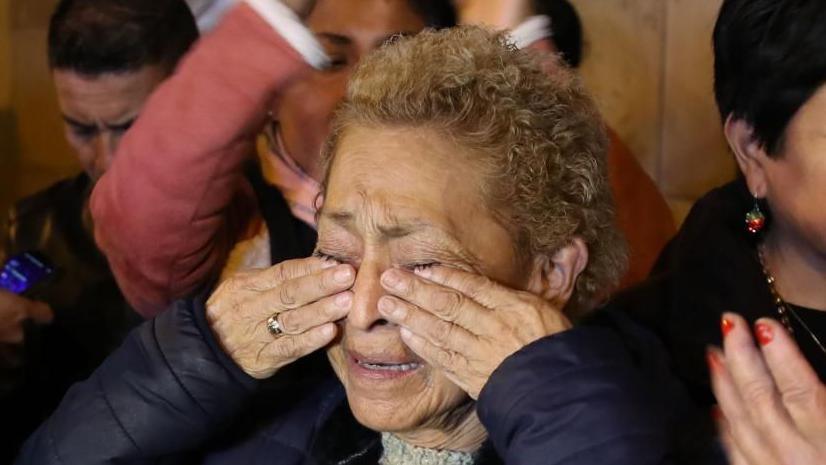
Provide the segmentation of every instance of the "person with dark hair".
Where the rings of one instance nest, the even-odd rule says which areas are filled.
[[[120,343],[125,333],[141,319],[127,304],[119,290],[105,258],[95,245],[89,202],[92,187],[109,166],[121,137],[137,118],[148,96],[171,73],[198,36],[193,17],[183,0],[60,0],[49,25],[48,59],[66,131],[66,137],[84,171],[18,202],[12,209],[0,245],[1,261],[32,250],[46,258],[57,271],[53,278],[24,297],[0,291],[0,351],[4,365],[0,370],[0,409],[3,413],[0,454],[0,462],[8,463],[19,444],[54,407],[71,384],[84,378]],[[32,327],[28,319],[40,324]]]
[[[679,233],[663,253],[649,283],[616,301],[659,332],[672,354],[676,370],[687,383],[697,403],[709,407],[717,401],[722,411],[721,427],[733,464],[826,463],[826,302],[826,161],[826,4],[820,0],[724,0],[714,31],[715,93],[726,137],[739,167],[738,179],[707,194],[695,204]],[[725,351],[705,349],[723,344]],[[756,349],[751,332],[761,345]]]
[[[682,397],[672,386],[655,339],[640,334],[636,346],[621,339],[623,318],[613,327],[582,324],[603,290],[623,274],[624,242],[613,222],[612,199],[605,166],[607,141],[600,115],[578,79],[562,66],[547,74],[553,59],[513,45],[531,34],[495,32],[476,26],[464,26],[401,38],[367,56],[351,76],[322,158],[323,201],[319,201],[318,244],[313,257],[283,261],[276,266],[235,275],[204,295],[179,302],[135,330],[89,379],[75,386],[54,413],[26,443],[18,464],[144,464],[148,463],[322,465],[673,465],[672,445]],[[239,57],[233,72],[248,71],[248,85],[290,65],[286,40],[273,27],[285,27],[286,12],[260,17],[247,0],[194,51],[187,64],[202,63],[233,31],[236,44],[260,57],[277,57],[252,68],[250,57]],[[328,360],[295,378],[315,378],[295,396],[267,389],[269,383],[311,356]],[[195,69],[184,67],[171,83]]]
[[[457,21],[452,1],[444,0],[400,0],[392,2],[337,1],[313,1],[302,18],[331,60],[327,68],[273,74],[258,96],[270,113],[248,110],[237,120],[223,119],[221,130],[183,140],[159,130],[174,121],[188,128],[214,127],[216,114],[224,115],[249,96],[248,89],[239,89],[236,97],[224,82],[240,82],[245,76],[228,76],[212,87],[201,85],[208,70],[190,73],[199,77],[200,85],[180,82],[164,101],[159,97],[148,113],[167,122],[142,125],[123,148],[117,164],[96,189],[92,201],[97,236],[129,301],[145,316],[155,316],[173,301],[240,270],[271,265],[287,259],[308,256],[315,242],[315,202],[320,191],[318,158],[329,129],[329,121],[340,100],[347,77],[362,56],[400,34],[409,35],[427,27],[449,27]],[[625,283],[643,278],[673,228],[668,207],[650,179],[628,152],[618,152],[613,142],[609,163],[613,187],[635,186],[620,192],[619,224],[631,241],[634,257]],[[267,140],[259,145],[259,163],[248,163],[253,150],[253,136],[263,130]],[[463,2],[459,11],[489,9],[484,2]],[[263,209],[278,211],[280,221],[265,223]],[[513,3],[501,2],[507,8],[523,6],[530,12],[530,0]],[[311,46],[306,54],[309,62],[322,62]],[[145,153],[157,154],[157,164],[144,164]],[[218,93],[226,98],[213,102],[201,95]],[[617,179],[627,180],[626,184],[616,184]],[[281,3],[271,0],[257,3]],[[541,42],[542,35],[531,40]]]
[[[261,21],[247,10],[264,11],[260,17],[279,16],[278,28],[293,46],[278,42],[266,44],[259,40],[240,57],[235,35],[240,33],[218,25],[208,60],[187,61],[180,71],[147,106],[146,116],[120,149],[114,166],[95,189],[92,204],[98,241],[110,261],[127,298],[143,316],[155,316],[173,301],[238,271],[311,255],[316,240],[314,204],[321,185],[318,161],[334,110],[341,100],[348,77],[363,56],[400,36],[415,34],[427,27],[441,28],[456,24],[455,14],[450,0],[321,0],[308,3],[298,14],[285,9],[291,1],[256,0],[243,2],[229,10],[223,21],[231,24]],[[234,63],[255,60],[255,67],[274,59],[273,69],[257,73],[254,86],[246,67]],[[186,129],[184,138],[166,129],[171,123]]]

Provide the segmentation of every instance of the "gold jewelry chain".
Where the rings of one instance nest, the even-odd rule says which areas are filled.
[[[776,280],[768,268],[765,260],[763,247],[761,244],[758,248],[758,257],[765,278],[773,298],[781,322],[794,338],[794,331],[789,320],[789,314],[793,317],[807,333],[824,354],[826,356],[826,348],[817,336],[793,308],[786,303],[777,290],[775,285]]]

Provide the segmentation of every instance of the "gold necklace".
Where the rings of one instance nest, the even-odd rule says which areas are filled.
[[[767,267],[762,244],[757,247],[758,257],[763,273],[772,295],[781,322],[786,328],[790,334],[794,337],[794,331],[789,319],[790,314],[808,334],[825,356],[826,354],[826,348],[817,336],[792,307],[788,305],[780,295],[775,286],[776,280]]]

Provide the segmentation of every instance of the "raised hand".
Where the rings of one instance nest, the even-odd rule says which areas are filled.
[[[228,355],[249,375],[258,379],[270,377],[280,368],[329,344],[336,337],[337,326],[333,323],[347,316],[352,300],[352,292],[348,290],[353,284],[356,272],[350,265],[339,265],[317,258],[309,258],[284,262],[272,268],[240,274],[222,283],[207,303],[207,317],[213,332]],[[267,327],[270,317],[275,318],[283,334],[273,334]]]
[[[755,347],[748,324],[741,316],[726,313],[723,320],[724,350],[710,349],[708,355],[713,388],[722,414],[719,419],[719,429],[732,465],[826,465],[826,389],[783,326],[771,318],[758,320],[754,329],[760,348]]]
[[[506,358],[534,341],[570,328],[571,324],[562,312],[547,301],[533,294],[509,289],[496,283],[485,277],[446,267],[434,267],[429,269],[417,270],[415,274],[398,269],[387,270],[382,277],[382,286],[392,295],[382,297],[379,302],[379,310],[388,320],[401,326],[401,338],[413,351],[432,365],[443,370],[451,380],[476,400],[493,372]]]
[[[47,304],[30,300],[12,293],[6,291],[0,290],[0,344],[18,345],[24,343],[24,332],[23,325],[25,321],[30,320],[43,324],[51,322],[53,316],[53,312]]]

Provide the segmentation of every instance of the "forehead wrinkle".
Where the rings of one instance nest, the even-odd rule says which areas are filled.
[[[387,206],[377,207],[372,208],[380,208],[381,215],[369,215],[369,230],[376,233],[380,242],[388,242],[408,238],[430,249],[438,255],[453,256],[470,266],[473,270],[478,271],[482,261],[469,250],[450,232],[422,218],[410,218],[402,219]],[[339,210],[326,210],[322,210],[322,216],[328,218],[351,233],[356,234],[356,221],[357,213],[345,209]],[[429,240],[423,237],[427,233]]]

